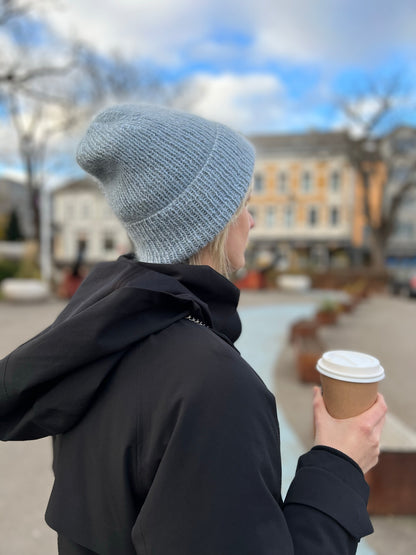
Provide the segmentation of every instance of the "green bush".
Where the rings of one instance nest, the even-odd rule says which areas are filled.
[[[18,268],[15,277],[19,278],[34,279],[40,279],[40,270],[38,265],[33,259],[29,258],[23,258],[19,264],[18,263]]]
[[[319,306],[319,311],[330,312],[336,312],[338,309],[338,303],[334,301],[331,299],[323,299],[320,305]]]
[[[15,261],[5,260],[0,260],[0,281],[1,281],[6,278],[13,277],[15,277],[19,269],[20,263]]]

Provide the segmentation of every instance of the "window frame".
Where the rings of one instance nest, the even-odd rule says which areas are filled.
[[[287,170],[279,170],[277,173],[277,193],[280,195],[284,195],[288,194],[289,190],[289,175]],[[284,186],[281,185],[283,184]]]
[[[331,194],[339,194],[341,190],[341,174],[340,170],[336,168],[332,168],[330,171],[329,178],[329,190]],[[334,185],[334,180],[333,178],[335,174],[337,176],[336,185],[335,187]]]
[[[263,194],[265,191],[265,178],[264,174],[260,172],[255,172],[253,176],[253,193],[256,194]],[[260,182],[260,187],[259,185]]]
[[[273,205],[267,205],[265,211],[265,227],[268,229],[273,229],[277,224],[277,207]]]
[[[306,195],[312,193],[314,189],[314,185],[313,172],[309,169],[304,169],[301,174],[301,192]],[[305,176],[308,176],[308,180],[306,182],[305,180]],[[306,188],[304,183],[308,183],[308,187]]]
[[[320,212],[319,207],[315,205],[310,205],[312,206],[308,206],[307,213],[307,224],[309,228],[314,228],[318,227],[320,220]],[[311,214],[314,213],[315,215],[315,220],[313,223],[311,220]]]
[[[290,229],[294,227],[295,221],[295,213],[296,209],[295,206],[291,205],[292,204],[288,204],[284,206],[283,213],[283,222],[284,226],[286,229]]]
[[[340,225],[341,219],[341,211],[339,206],[331,206],[329,210],[329,222],[331,227],[336,227]],[[337,215],[336,221],[334,221],[333,214],[336,213]]]

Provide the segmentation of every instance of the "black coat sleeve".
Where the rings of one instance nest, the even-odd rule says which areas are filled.
[[[313,448],[310,452],[300,457],[296,473],[286,497],[284,507],[285,518],[291,534],[295,553],[306,553],[326,555],[347,555],[356,553],[357,545],[361,538],[374,532],[366,508],[369,490],[361,470],[358,465],[343,453],[328,447],[319,446]]]
[[[365,523],[369,518],[360,511],[365,506],[358,483],[363,478],[350,462],[333,452],[315,450],[301,458],[296,475],[284,506],[280,496],[281,478],[279,437],[274,398],[257,375],[235,350],[211,332],[184,321],[148,341],[141,355],[141,383],[139,395],[138,438],[138,475],[145,498],[132,532],[133,543],[139,555],[279,555],[336,553],[340,555],[354,553],[358,535],[368,532]],[[338,508],[343,503],[345,513],[356,512],[356,526],[351,527]],[[317,504],[314,494],[317,486],[324,489],[325,502]],[[328,545],[337,547],[334,551],[322,549],[322,541],[328,537]],[[187,331],[185,346],[183,337],[183,325]]]

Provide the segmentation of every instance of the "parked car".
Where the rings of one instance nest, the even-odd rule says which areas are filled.
[[[410,267],[406,268],[400,268],[392,270],[389,284],[392,294],[410,297],[416,297],[416,267]]]

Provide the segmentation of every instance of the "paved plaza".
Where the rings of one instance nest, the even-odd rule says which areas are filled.
[[[299,295],[266,292],[243,292],[240,311],[243,324],[243,333],[237,345],[243,355],[254,367],[276,396],[282,432],[283,490],[287,488],[299,454],[310,447],[312,423],[311,408],[311,386],[299,383],[294,373],[292,350],[287,341],[288,329],[295,320],[313,315],[318,303],[327,295],[326,291]],[[364,301],[353,314],[343,315],[337,326],[321,328],[320,335],[328,348],[343,348],[366,351],[380,358],[386,370],[387,377],[382,387],[391,411],[415,431],[416,407],[414,400],[416,380],[415,366],[414,333],[416,318],[416,301],[385,296],[376,296]],[[43,518],[52,482],[51,461],[51,440],[47,438],[41,441],[0,443],[0,555],[52,555],[57,553],[55,533],[45,525]],[[62,301],[52,300],[43,304],[23,305],[0,303],[0,358],[22,342],[47,326],[66,304]],[[377,517],[373,519],[375,533],[363,542],[358,552],[362,555],[408,555],[416,553],[416,517]]]

